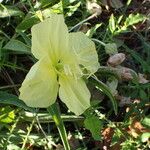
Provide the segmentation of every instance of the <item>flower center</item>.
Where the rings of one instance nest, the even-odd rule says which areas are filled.
[[[73,75],[73,73],[70,65],[68,64],[64,64],[60,59],[55,66],[56,73],[60,75],[61,74],[69,75]]]
[[[56,71],[58,74],[63,73],[61,72],[65,69],[63,69],[63,65],[60,59],[55,66]]]

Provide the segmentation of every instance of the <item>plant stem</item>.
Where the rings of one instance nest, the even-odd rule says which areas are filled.
[[[109,88],[110,87],[106,87],[108,86],[106,85],[95,76],[93,76],[95,75],[91,76],[98,84],[97,85],[98,89],[102,90],[110,99],[112,103],[114,110],[115,114],[117,115],[118,110],[117,105],[117,103]]]
[[[70,150],[70,147],[68,141],[65,127],[61,117],[59,109],[57,103],[55,103],[46,109],[48,110],[48,111],[52,117],[58,129],[61,139],[63,143],[63,145],[65,149],[66,150]]]
[[[24,140],[23,141],[22,147],[21,150],[24,150],[26,145],[28,141],[29,136],[35,122],[36,118],[37,113],[36,115],[35,113],[35,116],[31,124],[30,123],[30,128],[29,126],[27,134]]]
[[[90,20],[97,16],[98,15],[94,14],[85,19],[80,22],[71,28],[69,31],[70,32],[76,28],[77,27]]]
[[[107,45],[103,42],[97,39],[93,38],[92,37],[92,41],[98,42],[100,44],[104,46],[105,46]]]

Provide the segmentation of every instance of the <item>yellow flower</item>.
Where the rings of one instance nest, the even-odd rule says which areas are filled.
[[[74,33],[69,33],[66,24],[64,23],[64,19],[62,15],[52,14],[51,17],[38,24],[33,26],[31,30],[32,32],[32,52],[34,56],[39,60],[30,70],[21,86],[20,91],[20,99],[24,101],[28,106],[33,107],[45,108],[51,106],[56,100],[58,92],[59,94],[59,98],[66,104],[69,109],[77,115],[82,114],[90,105],[90,99],[91,95],[83,79],[82,78],[85,72],[89,75],[95,73],[99,67],[98,58],[95,48],[94,44],[87,36],[80,32]]]

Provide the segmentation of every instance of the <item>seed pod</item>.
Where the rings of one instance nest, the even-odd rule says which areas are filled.
[[[102,13],[102,9],[100,5],[99,6],[96,2],[92,2],[88,1],[87,4],[87,11],[88,9],[90,13],[93,14],[100,15]]]
[[[133,79],[133,75],[132,74],[131,69],[130,69],[126,67],[122,67],[120,74],[121,72],[121,76],[122,80],[124,80],[128,81]]]
[[[117,54],[110,56],[107,62],[108,65],[114,67],[120,65],[125,59],[125,54],[123,53],[117,53]]]

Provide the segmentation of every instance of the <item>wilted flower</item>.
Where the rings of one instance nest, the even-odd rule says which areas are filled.
[[[20,89],[20,97],[28,106],[32,107],[36,107],[45,108],[53,104],[56,100],[58,92],[60,98],[68,107],[71,111],[78,115],[84,112],[90,105],[90,93],[83,79],[82,78],[85,72],[90,75],[96,72],[99,66],[98,59],[94,44],[87,36],[80,32],[74,33],[68,33],[67,25],[65,25],[63,16],[61,15],[52,14],[51,17],[42,22],[38,24],[33,26],[31,30],[32,32],[32,52],[34,56],[39,60],[31,69],[27,75]]]
[[[88,9],[91,14],[100,15],[102,13],[102,9],[100,5],[99,5],[95,2],[93,2],[87,1],[87,11]]]

